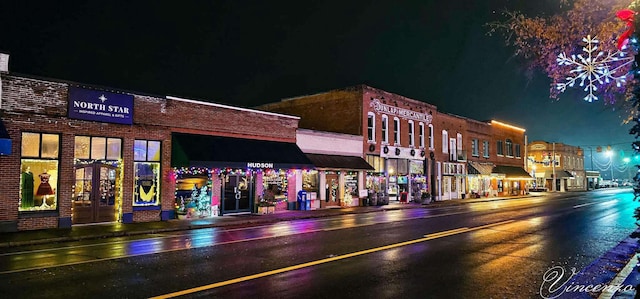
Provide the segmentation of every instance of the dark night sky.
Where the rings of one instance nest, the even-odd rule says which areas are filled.
[[[505,47],[501,36],[486,36],[485,23],[500,18],[499,12],[505,8],[516,9],[532,14],[550,13],[558,7],[559,0],[541,0],[365,1],[85,1],[26,1],[0,2],[0,49],[10,53],[10,71],[161,95],[173,95],[244,107],[248,107],[281,99],[364,83],[384,90],[437,105],[439,110],[480,120],[497,119],[526,128],[530,140],[547,140],[586,147],[611,145],[629,152],[632,136],[628,134],[629,125],[621,126],[621,113],[600,102],[590,104],[582,101],[582,95],[565,95],[559,102],[548,98],[549,80],[542,74],[530,80],[524,75],[521,61],[512,57],[513,49]]]

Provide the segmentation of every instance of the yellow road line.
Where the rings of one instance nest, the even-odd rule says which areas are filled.
[[[381,251],[418,243],[430,240],[482,229],[514,222],[514,220],[508,220],[491,224],[469,228],[465,227],[426,235],[422,238],[393,244],[337,256],[309,262],[256,274],[237,278],[202,286],[166,294],[153,297],[150,299],[159,299],[172,298],[212,289],[233,284],[287,272],[322,264],[354,257]]]

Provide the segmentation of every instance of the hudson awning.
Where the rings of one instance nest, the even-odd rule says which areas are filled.
[[[574,176],[570,173],[568,171],[562,170],[556,170],[555,173],[556,178],[573,178]],[[551,170],[546,170],[545,173],[545,178],[550,179],[554,178],[553,177],[553,171]]]
[[[361,157],[351,156],[330,155],[320,154],[306,154],[310,161],[318,168],[342,169],[365,170],[374,170],[374,168]]]
[[[299,169],[308,168],[313,168],[313,164],[295,143],[236,138],[178,133],[172,133],[172,167],[189,167],[189,166],[214,168],[218,167],[241,168],[262,168],[285,169],[295,168]]]
[[[493,168],[492,172],[495,176],[501,174],[510,179],[512,179],[533,180],[533,179],[529,173],[521,167],[513,166],[497,165]]]
[[[491,163],[468,162],[468,174],[473,175],[491,175],[494,165]]]
[[[7,130],[3,122],[3,121],[0,120],[0,155],[9,155],[11,152],[12,142]]]

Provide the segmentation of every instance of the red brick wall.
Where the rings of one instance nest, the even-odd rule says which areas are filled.
[[[123,142],[123,157],[124,167],[122,213],[133,213],[133,221],[160,221],[160,211],[133,211],[132,203],[134,178],[133,159],[134,139],[157,140],[162,142],[161,207],[164,211],[174,210],[175,181],[171,167],[171,131],[270,140],[295,143],[299,118],[250,110],[177,99],[167,99],[143,95],[134,95],[134,125],[109,124],[67,118],[68,83],[14,76],[2,74],[2,102],[0,118],[4,123],[12,140],[12,155],[0,156],[0,223],[16,223],[19,230],[26,230],[58,227],[58,218],[70,218],[72,214],[71,207],[72,187],[75,183],[74,162],[74,139],[76,135],[87,136],[121,138]],[[61,145],[57,186],[52,186],[58,190],[58,212],[18,214],[20,174],[20,155],[21,133],[25,131],[60,134]]]
[[[264,105],[257,107],[257,109],[298,116],[301,117],[299,125],[300,128],[341,133],[356,135],[362,135],[363,130],[362,123],[362,90],[358,88],[350,88],[352,89],[335,90],[317,94],[298,97]]]

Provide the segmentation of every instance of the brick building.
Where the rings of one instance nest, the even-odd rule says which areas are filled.
[[[285,210],[288,203],[295,201],[295,193],[301,189],[301,170],[314,167],[295,143],[298,117],[171,97],[164,97],[2,72],[0,76],[0,119],[6,130],[1,143],[9,146],[0,157],[0,231],[9,231],[64,227],[76,224],[119,221],[125,223],[167,220],[175,217],[177,213],[184,217],[214,217],[221,213],[244,213],[254,211],[259,200],[267,190],[275,195],[270,204]]]
[[[299,127],[307,129],[363,136],[362,148],[366,160],[375,169],[367,172],[365,187],[373,193],[373,199],[380,203],[389,200],[409,200],[421,197],[429,192],[428,171],[427,160],[434,147],[432,118],[438,107],[426,103],[364,85],[357,86],[310,95],[291,98],[257,107],[257,109],[294,115],[301,117]]]
[[[582,148],[561,143],[552,143],[544,141],[535,141],[528,144],[528,150],[527,161],[529,170],[535,178],[535,188],[550,191],[583,191],[587,190],[587,173],[584,167],[584,153]]]
[[[363,136],[363,150],[366,160],[374,169],[366,174],[366,188],[384,200],[401,200],[404,193],[407,200],[419,200],[426,194],[437,200],[459,198],[472,194],[494,195],[511,195],[524,193],[526,183],[532,179],[523,168],[522,150],[525,143],[525,129],[495,121],[482,122],[438,111],[436,106],[368,86],[359,85],[352,87],[286,99],[281,101],[260,106],[257,109],[300,116],[300,128],[358,135]],[[469,175],[473,177],[473,181],[468,180]],[[485,152],[478,151],[484,146]]]

